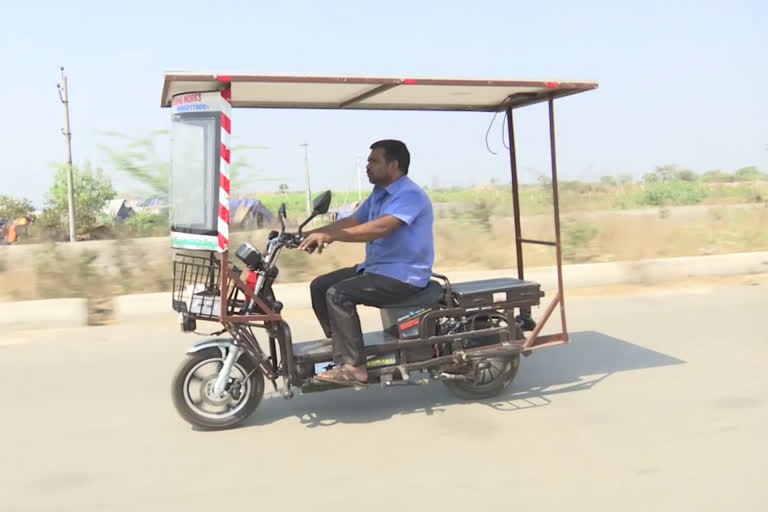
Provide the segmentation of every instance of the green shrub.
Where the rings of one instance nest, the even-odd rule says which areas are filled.
[[[571,262],[582,262],[590,260],[594,257],[594,253],[591,249],[591,244],[595,240],[599,233],[599,229],[595,226],[589,223],[581,221],[566,221],[563,225],[563,256],[566,261]]]
[[[688,205],[700,203],[708,194],[708,187],[702,184],[696,182],[692,182],[678,181],[680,182],[658,183],[647,184],[643,192],[643,204],[651,206],[678,205]]]
[[[133,237],[143,237],[161,235],[167,234],[169,229],[167,216],[162,214],[142,213],[137,213],[124,221],[123,225]]]

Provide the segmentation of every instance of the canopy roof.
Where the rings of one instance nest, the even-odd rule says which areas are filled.
[[[227,74],[184,72],[167,72],[164,77],[161,106],[170,107],[173,96],[183,93],[217,91],[231,84],[232,107],[319,109],[402,110],[474,111],[493,112],[518,107],[590,90],[598,87],[597,81],[432,78],[290,75],[256,74],[243,73]]]

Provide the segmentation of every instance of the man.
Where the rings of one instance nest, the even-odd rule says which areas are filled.
[[[332,339],[334,350],[334,359],[339,365],[316,376],[318,380],[347,385],[357,385],[367,383],[368,378],[360,320],[356,310],[358,304],[379,307],[400,301],[424,289],[427,285],[431,276],[434,257],[432,205],[426,193],[407,176],[410,162],[410,154],[405,144],[397,140],[382,140],[371,145],[367,166],[367,176],[374,187],[372,193],[354,214],[324,227],[311,231],[299,246],[302,251],[316,246],[319,253],[326,244],[334,242],[366,242],[366,257],[363,263],[318,277],[310,284],[313,308],[326,336]]]

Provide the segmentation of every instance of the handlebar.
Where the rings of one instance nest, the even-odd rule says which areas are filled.
[[[286,233],[284,232],[279,235],[278,239],[282,247],[292,249],[297,249],[304,239],[305,235],[297,233]],[[306,249],[306,253],[312,254],[316,250],[317,246],[316,245]],[[325,248],[328,244],[324,244]]]

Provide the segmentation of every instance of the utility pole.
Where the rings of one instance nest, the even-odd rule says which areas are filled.
[[[71,136],[69,120],[69,110],[68,97],[67,78],[64,72],[64,68],[61,66],[61,71],[62,83],[57,84],[60,99],[64,107],[64,116],[65,124],[62,133],[65,137],[67,168],[68,204],[69,226],[69,232],[70,242],[76,242],[75,219],[74,194],[73,173],[71,150]]]
[[[299,145],[304,147],[305,173],[306,195],[306,203],[307,215],[310,215],[312,212],[312,205],[310,185],[310,181],[308,159],[308,144],[305,140],[305,143]]]

